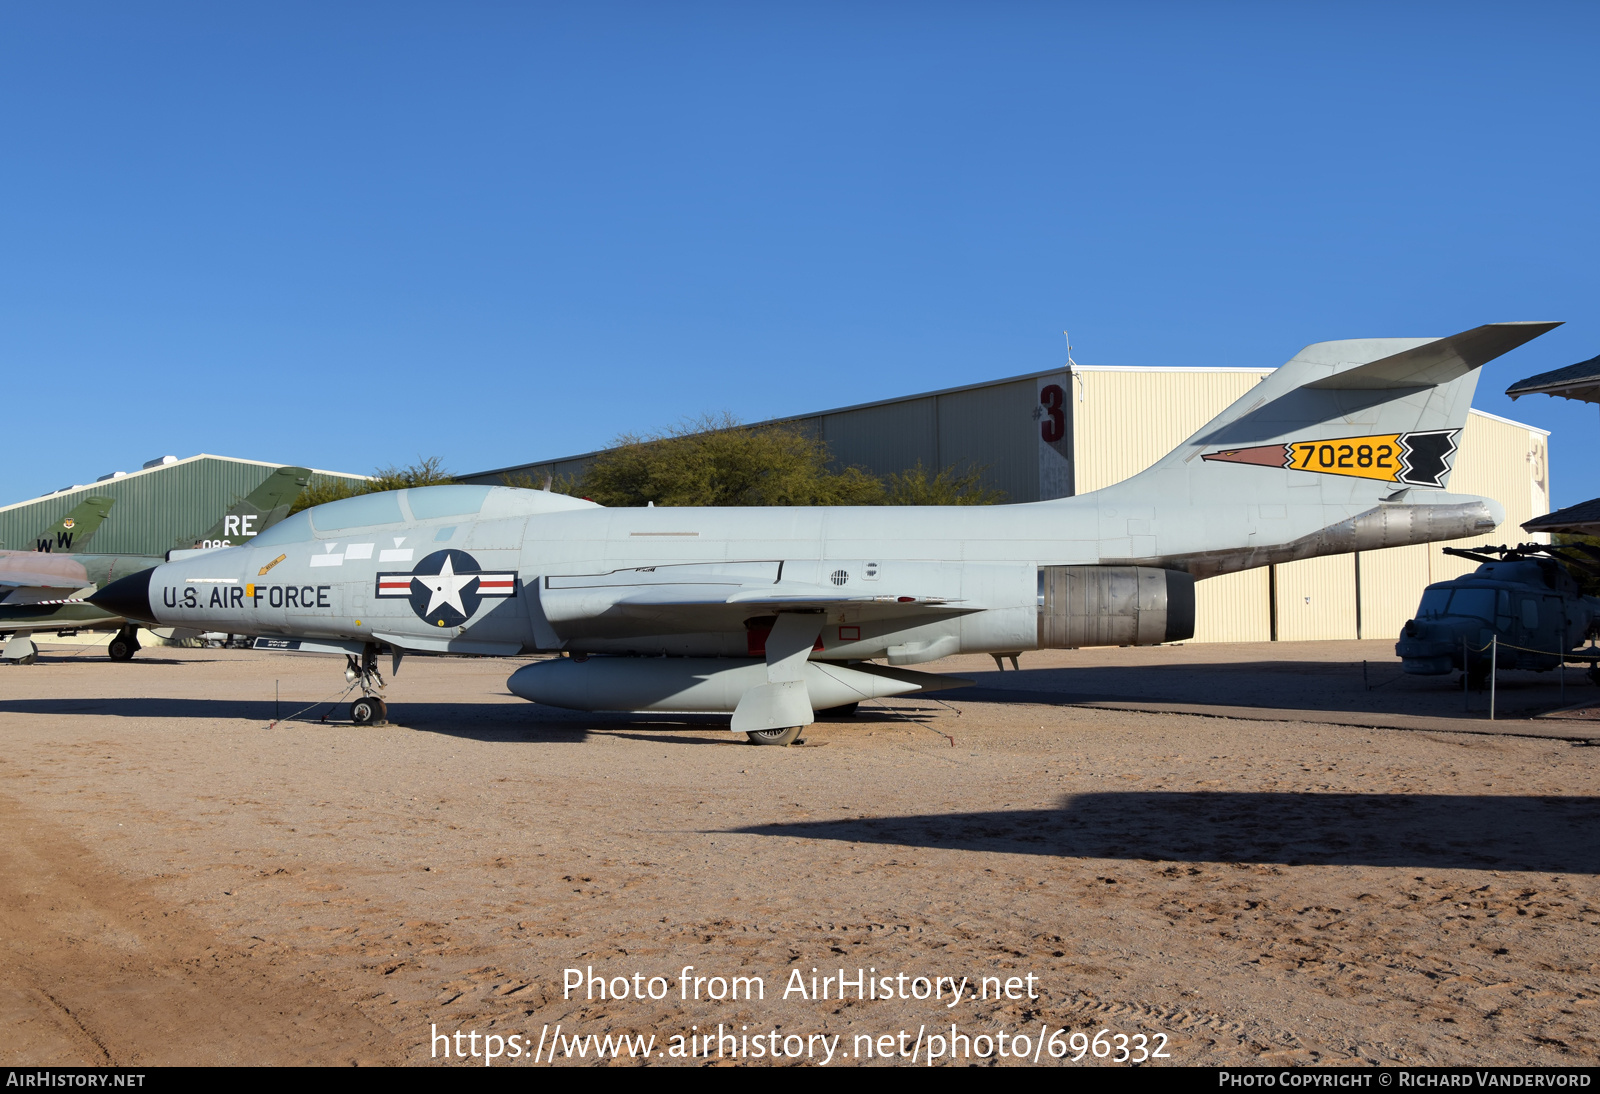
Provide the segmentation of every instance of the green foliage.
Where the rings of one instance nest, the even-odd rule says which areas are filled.
[[[316,476],[297,498],[291,509],[291,514],[318,505],[354,496],[413,487],[450,484],[456,482],[455,478],[443,469],[441,457],[427,457],[405,467],[390,466],[376,470],[369,480],[357,484],[345,479]]]
[[[1591,569],[1568,564],[1565,567],[1586,595],[1600,596],[1600,577],[1593,574],[1592,569],[1600,569],[1600,560],[1582,551],[1569,552],[1589,562]],[[1600,551],[1600,537],[1583,536],[1571,534],[1556,534],[1551,538],[1556,545],[1570,545],[1583,544]]]
[[[1007,495],[1003,490],[985,487],[982,482],[983,468],[960,470],[954,464],[931,476],[919,461],[914,469],[886,476],[886,505],[989,505],[1004,502]]]
[[[727,414],[707,415],[655,434],[623,434],[578,477],[564,476],[550,485],[553,491],[583,496],[607,506],[757,506],[990,504],[1004,500],[1004,492],[982,486],[982,468],[962,472],[953,467],[931,474],[921,466],[881,479],[858,467],[830,471],[827,444],[797,425],[744,426]],[[505,477],[506,485],[544,488],[544,480],[526,474]]]
[[[508,487],[523,489],[538,489],[571,496],[582,496],[582,480],[577,476],[566,474],[556,475],[551,472],[537,470],[533,473],[523,472],[501,474],[501,484]]]

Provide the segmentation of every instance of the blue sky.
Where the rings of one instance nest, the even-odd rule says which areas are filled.
[[[1444,334],[1496,320],[1563,319],[1567,325],[1485,368],[1476,406],[1552,430],[1552,482],[1558,506],[1600,495],[1595,406],[1499,394],[1514,380],[1600,354],[1595,52],[1600,11],[1594,4],[809,4],[11,4],[0,12],[0,351],[8,414],[0,501],[17,500],[169,453],[211,452],[355,471],[436,454],[461,472],[593,449],[623,430],[648,430],[711,410],[759,419],[1050,368],[1063,362],[1066,327],[1082,364],[1272,366],[1313,340]]]

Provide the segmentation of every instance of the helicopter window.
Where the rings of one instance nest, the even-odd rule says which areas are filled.
[[[1511,614],[1511,605],[1509,592],[1506,590],[1500,590],[1498,594],[1498,614],[1503,617],[1509,618]]]
[[[1447,588],[1429,588],[1424,591],[1418,613],[1419,618],[1436,617],[1445,614],[1450,597],[1451,590]]]
[[[1523,627],[1530,630],[1538,628],[1539,623],[1538,603],[1535,599],[1523,599],[1521,607],[1521,615]]]
[[[1469,588],[1455,590],[1449,608],[1449,614],[1454,615],[1476,617],[1489,623],[1493,621],[1496,596],[1494,589]]]

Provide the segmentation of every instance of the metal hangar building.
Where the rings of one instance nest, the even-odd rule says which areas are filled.
[[[89,546],[96,553],[160,555],[173,548],[192,546],[230,506],[262,484],[276,469],[287,465],[204,454],[183,458],[164,456],[148,461],[138,471],[109,473],[90,484],[68,486],[33,500],[0,506],[0,548],[32,550],[35,537],[91,495],[113,498],[116,504]],[[314,475],[357,482],[366,476],[315,470]]]

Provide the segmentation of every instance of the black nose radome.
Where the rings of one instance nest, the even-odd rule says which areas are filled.
[[[88,603],[127,619],[153,623],[157,621],[150,604],[149,590],[154,568],[138,572],[117,580],[87,598]]]

